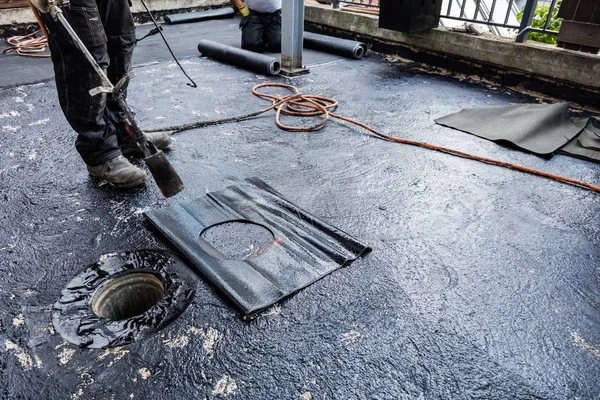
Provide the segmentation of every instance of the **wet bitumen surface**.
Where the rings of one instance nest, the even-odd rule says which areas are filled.
[[[503,399],[588,399],[600,397],[600,253],[600,195],[580,188],[465,159],[376,139],[355,126],[332,121],[319,132],[293,133],[277,130],[272,113],[247,121],[178,133],[168,157],[186,184],[185,192],[166,200],[152,182],[137,190],[119,191],[89,177],[74,147],[75,136],[60,112],[53,82],[45,78],[22,80],[31,64],[20,58],[21,68],[5,68],[0,58],[3,83],[0,96],[0,398],[151,399],[227,398],[238,399],[451,399],[474,398]],[[259,177],[299,206],[371,246],[374,252],[335,272],[257,316],[245,319],[211,284],[198,275],[195,300],[177,320],[153,336],[122,347],[106,349],[82,349],[65,341],[52,326],[52,306],[70,280],[106,253],[168,246],[143,218],[144,211],[199,197],[252,176]],[[468,84],[447,77],[424,74],[375,54],[358,61],[325,56],[311,63],[311,73],[297,78],[269,78],[193,55],[194,47],[182,63],[200,87],[192,90],[153,39],[141,43],[137,54],[157,55],[161,61],[150,65],[138,59],[128,101],[146,128],[245,114],[268,104],[250,93],[253,85],[270,81],[294,84],[302,93],[334,97],[340,101],[337,112],[396,136],[429,142],[599,184],[600,165],[561,155],[547,160],[434,124],[434,119],[470,107],[532,102],[531,98],[498,87]],[[239,34],[234,23],[221,21],[213,35]]]

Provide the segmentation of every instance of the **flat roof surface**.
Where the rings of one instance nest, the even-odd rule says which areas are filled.
[[[445,154],[380,140],[353,125],[332,121],[318,132],[292,133],[277,129],[272,112],[248,121],[207,127],[177,134],[168,158],[187,184],[184,193],[165,200],[152,181],[139,190],[119,191],[90,178],[74,146],[75,135],[60,112],[49,61],[1,56],[0,70],[0,398],[136,399],[211,398],[220,397],[246,399],[593,398],[600,394],[600,195],[581,188]],[[53,304],[72,277],[107,253],[168,246],[143,218],[143,211],[195,198],[253,176],[261,178],[294,203],[374,248],[372,253],[322,279],[258,316],[245,318],[199,275],[195,300],[185,313],[158,335],[118,349],[80,349],[64,341],[51,325]],[[267,82],[290,83],[303,93],[333,97],[340,102],[337,112],[391,135],[432,143],[598,184],[600,165],[559,154],[548,160],[434,124],[434,119],[466,108],[532,102],[531,98],[498,87],[470,84],[409,69],[376,53],[358,61],[310,52],[305,57],[311,73],[297,78],[267,77],[197,56],[195,44],[201,37],[237,44],[237,20],[164,27],[183,65],[200,87],[191,89],[156,36],[140,43],[136,53],[136,76],[130,85],[129,102],[145,129],[256,112],[268,104],[250,93],[254,85]]]

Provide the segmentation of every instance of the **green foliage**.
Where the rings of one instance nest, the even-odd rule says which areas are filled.
[[[549,7],[547,6],[538,4],[536,8],[532,22],[532,27],[543,29],[549,14]],[[549,30],[559,31],[562,22],[562,18],[558,18],[557,15],[563,0],[558,0],[553,10],[548,27]],[[555,45],[557,44],[556,35],[531,32],[528,39],[536,41]],[[519,21],[523,19],[523,10],[516,16]]]

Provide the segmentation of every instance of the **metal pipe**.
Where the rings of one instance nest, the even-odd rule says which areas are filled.
[[[504,24],[508,24],[508,22],[512,8],[514,1],[515,0],[509,0],[508,7],[507,5],[507,10],[504,21]]]
[[[173,14],[165,16],[165,21],[170,24],[191,23],[195,22],[199,22],[209,20],[234,18],[234,9],[227,7],[229,8],[218,9],[206,11],[198,12],[193,12],[177,14]]]
[[[103,86],[100,91],[98,87],[91,90],[89,94],[93,96],[92,91],[95,90],[98,92],[112,93],[114,89],[113,83],[109,80],[104,71],[98,64],[74,30],[65,18],[61,10],[57,7],[58,12],[56,12],[54,16],[56,20],[60,22],[64,29],[67,31],[68,35],[72,40],[75,47],[80,50],[88,62],[100,78]]]
[[[365,55],[367,51],[367,45],[361,42],[339,38],[307,32],[304,32],[304,47],[307,48],[339,55],[345,57],[359,59]]]
[[[556,5],[557,0],[552,0],[551,6],[549,8],[548,13],[546,17],[546,21],[544,25],[544,30],[547,30],[553,14],[554,9]]]
[[[282,10],[282,26],[281,49],[281,61],[283,73],[287,75],[292,75],[301,74],[307,71],[303,64],[302,60],[304,23],[304,0],[284,0]]]
[[[204,55],[221,62],[236,66],[249,70],[267,75],[278,75],[281,69],[281,64],[279,60],[273,57],[238,48],[233,47],[205,39],[201,39],[197,46],[198,51]]]
[[[509,24],[491,22],[479,21],[480,22],[478,23],[483,23],[487,25],[506,28],[514,29],[518,29],[520,27],[516,25],[507,25]],[[443,16],[440,18],[443,18],[467,22],[478,22],[478,21],[474,21],[468,18],[463,18],[451,16]]]
[[[466,0],[463,0],[462,5],[460,11],[460,15],[458,15],[462,18],[465,18],[465,14],[464,12],[466,4]]]
[[[476,4],[475,13],[473,19],[473,20],[477,20],[477,17],[479,13],[480,8],[481,0],[476,0]]]
[[[528,36],[531,26],[533,18],[535,14],[536,4],[537,6],[537,0],[528,0],[524,9],[518,35],[517,34],[516,42],[523,42],[527,40]]]
[[[488,17],[488,22],[492,22],[493,20],[493,15],[495,11],[496,1],[498,0],[493,0],[490,11]]]

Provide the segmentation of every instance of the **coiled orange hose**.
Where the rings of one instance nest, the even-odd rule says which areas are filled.
[[[250,114],[218,120],[204,121],[159,129],[147,130],[147,132],[164,132],[168,131],[179,132],[200,127],[218,124],[245,120],[259,115],[273,109],[276,111],[276,123],[279,128],[288,131],[302,132],[315,131],[323,128],[330,116],[358,126],[385,140],[424,148],[460,157],[515,170],[569,184],[581,187],[600,193],[600,187],[586,182],[515,164],[475,155],[428,143],[395,137],[384,134],[358,121],[332,112],[337,107],[338,103],[335,99],[322,96],[307,95],[301,94],[295,86],[278,83],[263,83],[252,87],[252,92],[255,96],[273,101],[271,106]],[[308,126],[291,126],[281,123],[281,114],[302,117],[311,117],[322,116],[316,124]],[[283,88],[291,91],[291,95],[281,96],[260,92],[260,88]]]
[[[30,34],[22,36],[14,36],[7,38],[7,42],[10,46],[4,49],[3,53],[8,53],[14,51],[21,56],[39,58],[50,58],[50,53],[43,53],[48,45],[48,39],[44,36],[40,36],[38,35],[44,31],[38,30]]]

